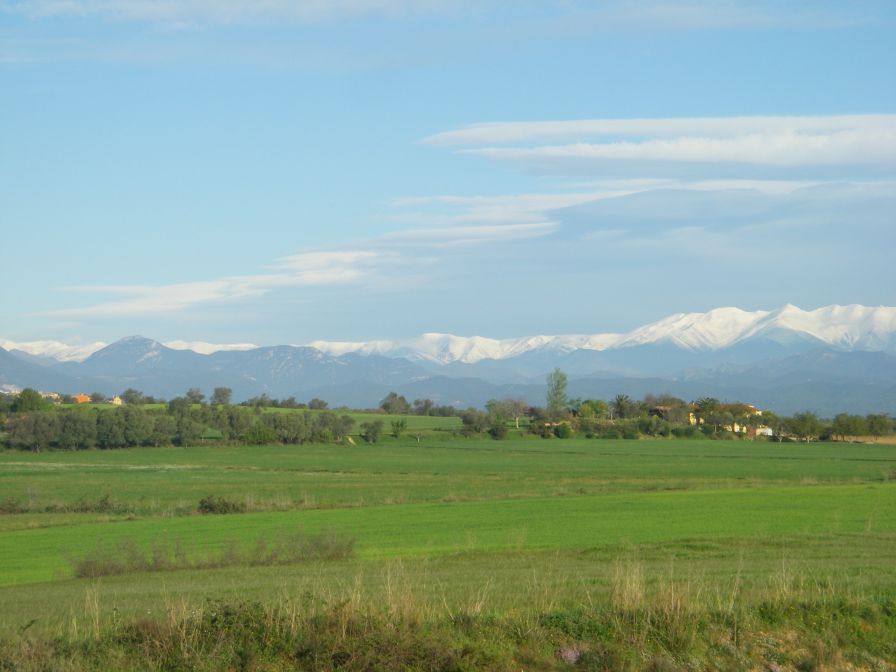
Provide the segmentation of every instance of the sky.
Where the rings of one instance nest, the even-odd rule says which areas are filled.
[[[753,311],[793,304],[809,309],[831,304],[896,305],[896,2],[880,1],[612,0],[540,2],[521,0],[0,0],[0,337],[17,341],[51,339],[76,344],[140,334],[154,339],[267,344],[410,337],[427,331],[492,337],[625,331],[673,313],[734,306]]]

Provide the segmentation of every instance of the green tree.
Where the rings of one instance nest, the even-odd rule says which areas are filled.
[[[211,403],[214,405],[228,406],[231,404],[232,394],[232,389],[228,387],[215,387],[213,393]]]
[[[589,420],[594,419],[598,420],[606,418],[609,413],[609,406],[604,400],[591,399],[587,399],[579,405],[579,416]]]
[[[360,424],[360,435],[363,440],[368,443],[376,443],[383,429],[384,425],[383,420],[378,420],[374,421],[366,422]]]
[[[47,406],[47,404],[39,392],[31,388],[24,388],[17,396],[12,409],[14,412],[23,413],[44,410]]]
[[[123,414],[117,410],[99,412],[97,419],[97,445],[101,448],[108,449],[125,447],[127,443],[125,432],[126,428]]]
[[[612,401],[610,405],[613,418],[618,419],[626,419],[635,415],[635,410],[636,404],[627,394],[618,394]]]
[[[91,403],[95,404],[99,404],[103,403],[108,399],[105,395],[99,392],[92,392],[90,395],[90,399]]]
[[[59,422],[56,413],[30,413],[13,419],[7,424],[7,440],[9,445],[14,448],[38,452],[51,446],[57,439],[59,431]]]
[[[187,390],[184,396],[189,404],[202,404],[205,398],[205,396],[199,388],[191,388]]]
[[[841,441],[845,441],[847,437],[856,437],[864,435],[868,432],[866,419],[861,416],[842,413],[834,417],[831,427],[831,434],[836,437],[839,437]]]
[[[802,440],[807,441],[817,438],[821,431],[822,427],[821,423],[816,415],[812,412],[806,411],[795,415],[786,420],[786,426],[790,433]]]
[[[399,418],[401,419],[392,420],[390,424],[391,424],[391,433],[394,438],[399,438],[406,429],[407,427],[407,421],[403,418]]]
[[[694,413],[699,424],[713,425],[717,429],[719,420],[718,416],[721,412],[721,404],[717,399],[710,397],[703,397],[694,402],[695,408]]]
[[[870,435],[876,438],[890,434],[893,430],[893,421],[888,415],[880,414],[871,414],[866,417],[867,430]]]
[[[176,438],[178,445],[183,446],[193,445],[197,443],[201,436],[205,428],[188,414],[182,414],[176,418]]]
[[[149,440],[150,444],[154,446],[159,446],[170,445],[173,441],[177,432],[177,426],[175,418],[165,413],[155,413],[153,416],[153,425]]]
[[[94,446],[97,438],[97,421],[95,413],[86,413],[75,410],[60,414],[59,423],[58,446],[64,449],[86,449]]]
[[[405,397],[394,392],[390,392],[386,397],[382,399],[379,406],[383,410],[388,414],[406,415],[410,413],[410,405]]]
[[[471,408],[461,414],[462,427],[461,432],[464,436],[470,436],[486,431],[489,425],[489,415],[475,409]]]
[[[181,416],[189,412],[190,408],[190,403],[186,397],[176,397],[168,402],[167,409],[169,414],[173,416]]]
[[[125,424],[124,434],[127,445],[132,446],[141,446],[150,444],[153,431],[153,421],[151,416],[144,410],[138,407],[125,407],[123,413]]]
[[[140,391],[133,388],[129,388],[121,394],[121,398],[124,403],[128,405],[138,405],[146,403],[144,395]]]
[[[328,408],[328,403],[324,400],[317,398],[312,398],[308,404],[308,408],[312,410],[324,410]]]
[[[519,429],[519,422],[521,417],[525,415],[528,405],[523,399],[517,398],[506,398],[498,400],[491,400],[486,404],[486,408],[489,414],[504,423],[512,420],[515,424],[516,429]]]
[[[565,413],[568,404],[567,391],[567,375],[557,368],[547,376],[546,409],[549,416],[552,420],[556,420],[562,417]]]

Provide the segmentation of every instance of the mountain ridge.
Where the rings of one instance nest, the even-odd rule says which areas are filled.
[[[359,341],[338,341],[316,340],[290,347],[311,347],[336,357],[351,353],[405,358],[440,364],[459,362],[469,364],[489,359],[508,359],[536,351],[572,352],[576,350],[602,351],[667,343],[681,349],[699,352],[722,350],[756,339],[763,339],[780,344],[802,340],[841,349],[896,351],[896,307],[869,307],[858,304],[831,305],[807,311],[790,304],[774,310],[747,311],[734,307],[721,307],[704,312],[676,313],[624,333],[611,332],[563,335],[539,335],[502,339],[429,332],[407,339]],[[73,347],[57,341],[14,342],[0,338],[0,346],[9,351],[17,350],[37,357],[49,357],[62,361],[84,361],[108,345],[100,342]],[[217,344],[207,342],[176,340],[158,344],[172,350],[208,355],[224,351],[244,352],[268,346],[257,346],[251,343]]]

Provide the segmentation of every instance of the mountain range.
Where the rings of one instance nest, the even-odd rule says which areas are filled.
[[[676,314],[628,332],[495,339],[430,333],[408,340],[357,342],[314,341],[308,344],[259,347],[249,343],[226,344],[174,341],[165,344],[135,335],[107,345],[70,346],[49,340],[20,343],[0,339],[0,385],[66,392],[95,391],[111,394],[133,387],[153,396],[173,397],[194,386],[208,393],[216,386],[232,387],[236,400],[266,393],[273,397],[325,398],[333,405],[374,406],[389,391],[459,406],[481,405],[490,398],[519,395],[536,404],[543,400],[545,375],[556,367],[569,373],[571,396],[608,398],[623,392],[637,398],[647,393],[668,392],[687,399],[709,396],[752,403],[786,413],[809,409],[826,415],[842,411],[896,413],[896,307],[830,306],[808,311],[789,305],[773,311],[748,311],[725,307],[702,313]]]

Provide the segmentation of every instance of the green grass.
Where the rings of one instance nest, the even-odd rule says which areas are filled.
[[[200,547],[217,550],[233,540],[248,546],[260,535],[289,531],[314,531],[333,529],[357,539],[357,553],[363,558],[431,557],[468,552],[501,552],[511,550],[585,550],[611,546],[709,540],[735,544],[784,537],[842,534],[873,535],[896,542],[896,484],[880,484],[671,492],[435,504],[415,504],[220,516],[154,518],[106,523],[96,521],[8,532],[0,540],[0,566],[4,567],[2,584],[43,582],[66,576],[69,567],[65,556],[86,553],[100,541],[114,543],[129,540],[145,543],[166,538],[190,540]]]
[[[161,448],[113,451],[0,453],[0,501],[14,499],[32,512],[0,516],[0,633],[14,633],[33,621],[30,631],[71,635],[84,627],[85,600],[92,601],[96,622],[111,630],[140,615],[164,619],[175,601],[190,613],[215,598],[232,602],[354,604],[376,610],[404,596],[413,602],[419,618],[437,621],[461,612],[527,619],[556,610],[590,608],[619,600],[619,586],[634,577],[646,596],[681,591],[704,618],[735,602],[748,613],[769,601],[806,601],[822,611],[845,599],[873,610],[896,599],[896,447],[841,444],[779,444],[742,441],[672,440],[628,441],[440,438],[430,435],[418,444],[412,437],[368,445]],[[332,530],[355,541],[354,559],[269,566],[232,566],[137,573],[93,579],[75,579],[72,560],[131,541],[149,550],[154,544],[184,543],[200,567],[233,544],[248,550],[259,539]],[[196,515],[198,500],[210,494],[247,504],[248,514]],[[868,627],[881,642],[894,624],[882,620]],[[115,506],[110,512],[90,510],[90,505],[106,495]],[[65,507],[86,506],[85,513],[66,512]]]
[[[51,452],[35,454],[8,451],[0,454],[0,499],[13,498],[33,509],[69,505],[107,495],[117,502],[126,502],[138,515],[165,514],[193,510],[201,497],[215,495],[242,500],[255,509],[310,508],[405,503],[542,497],[652,490],[729,488],[759,485],[885,481],[896,468],[896,449],[891,446],[827,444],[800,445],[734,441],[618,441],[529,439],[497,442],[487,439],[429,439],[418,445],[413,439],[385,439],[379,444],[135,449],[115,451]]]

